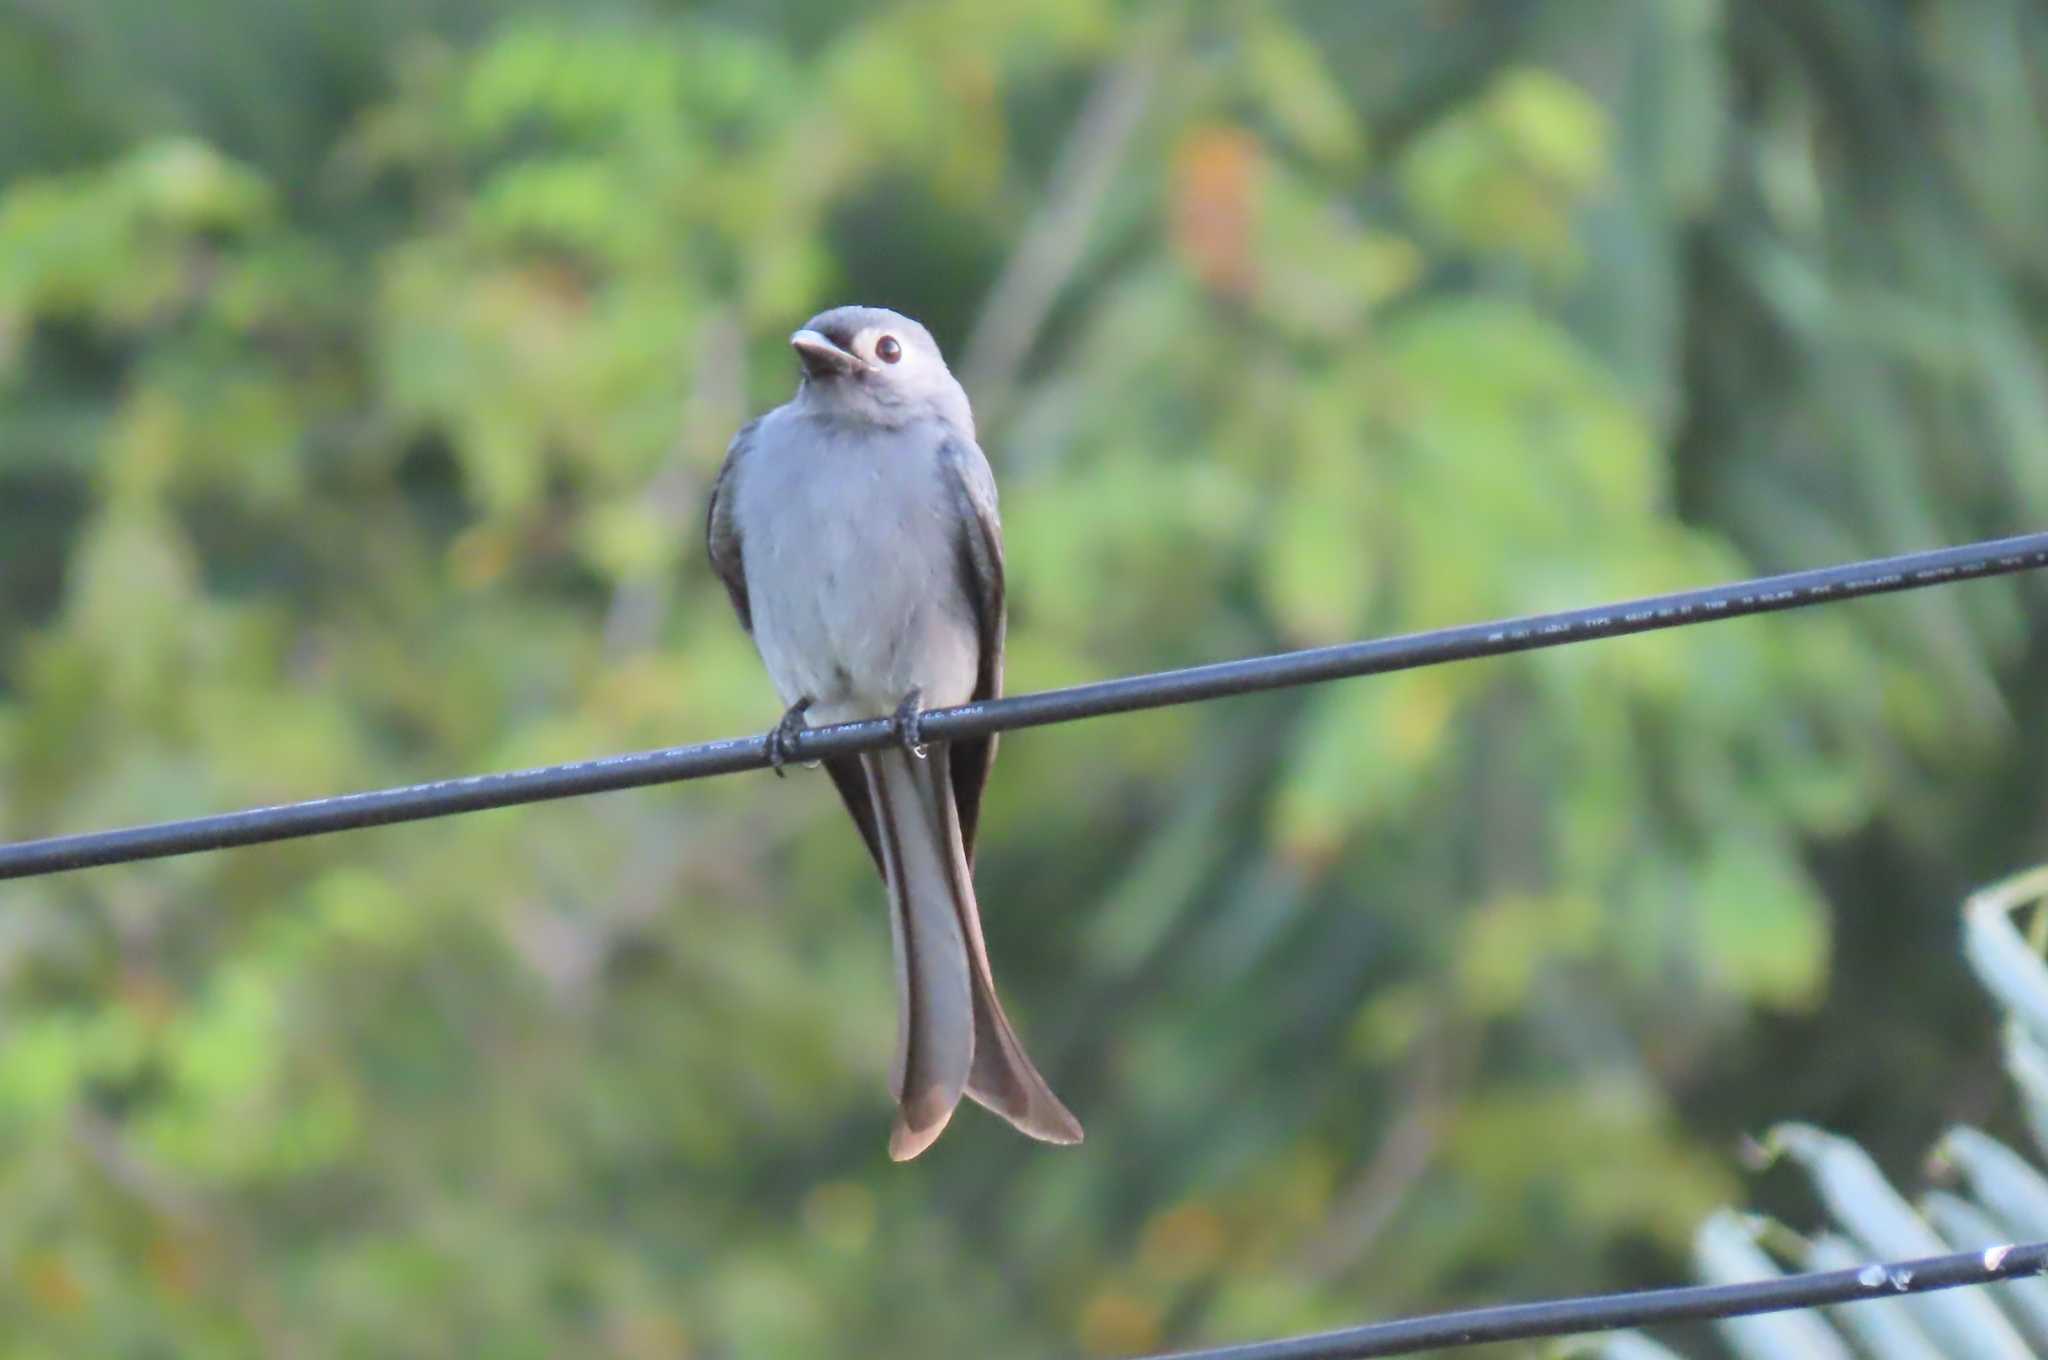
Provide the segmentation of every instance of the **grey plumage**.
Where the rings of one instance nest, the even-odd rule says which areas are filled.
[[[884,308],[844,307],[820,314],[791,338],[805,371],[796,397],[738,432],[712,491],[707,535],[710,557],[786,706],[808,703],[808,719],[824,724],[889,714],[914,690],[924,707],[944,707],[1000,695],[1006,611],[1001,534],[993,476],[976,440],[968,401],[924,326]],[[898,1160],[916,1156],[942,1132],[963,1092],[1035,1137],[1060,1144],[1080,1141],[1082,1130],[1033,1066],[995,998],[971,875],[981,799],[996,747],[991,738],[931,745],[923,758],[901,749],[824,762],[888,886],[899,999],[898,1040],[891,1075],[899,1110],[889,1149]]]

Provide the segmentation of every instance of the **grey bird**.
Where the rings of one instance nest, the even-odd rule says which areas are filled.
[[[1035,1069],[996,997],[971,878],[976,832],[996,738],[919,745],[918,713],[1000,695],[1006,620],[1003,553],[994,477],[978,444],[968,400],[924,325],[887,309],[848,305],[821,313],[790,337],[803,371],[796,397],[738,431],[711,492],[706,531],[710,558],[787,709],[769,744],[776,771],[802,726],[894,715],[902,746],[824,763],[887,885],[900,1007],[892,1081],[898,1110],[888,1149],[896,1161],[917,1156],[943,1132],[963,1092],[1033,1137],[1052,1143],[1079,1143],[1083,1129]]]

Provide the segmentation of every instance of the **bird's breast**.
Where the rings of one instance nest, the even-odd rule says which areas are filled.
[[[798,431],[757,452],[738,491],[745,530],[742,544],[758,647],[785,703],[813,699],[812,722],[825,723],[887,713],[915,685],[929,707],[964,702],[973,692],[979,651],[973,619],[957,576],[957,527],[935,450],[902,439],[852,437],[827,430],[805,439]]]

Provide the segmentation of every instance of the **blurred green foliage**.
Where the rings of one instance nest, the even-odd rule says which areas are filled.
[[[1777,1167],[1803,1175],[1828,1220],[1820,1231],[1807,1236],[1777,1220],[1718,1209],[1698,1226],[1693,1245],[1695,1271],[1704,1283],[1720,1285],[1778,1278],[1787,1271],[1854,1271],[1871,1296],[1820,1313],[1809,1308],[1721,1319],[1713,1325],[1737,1360],[1848,1360],[1853,1353],[1881,1360],[1934,1360],[1950,1355],[2022,1360],[2048,1353],[2048,1280],[2019,1273],[1993,1286],[1892,1297],[1911,1282],[1912,1271],[1896,1263],[1956,1252],[1981,1252],[1986,1269],[2004,1262],[2013,1244],[2048,1240],[2048,1178],[2020,1151],[1966,1124],[1949,1128],[1925,1161],[1940,1185],[1909,1203],[1858,1143],[1804,1123],[1774,1126],[1750,1151],[1758,1171]],[[2048,1149],[2048,973],[2040,953],[2048,869],[2038,868],[1974,892],[1963,911],[1964,953],[1979,981],[2005,1014],[2005,1065],[2019,1098],[2034,1155]],[[1639,1333],[1619,1332],[1563,1345],[1558,1353],[1616,1360],[1678,1360],[1675,1353]],[[2034,944],[2023,938],[2016,918],[2029,918]]]
[[[701,498],[732,429],[791,390],[787,331],[830,302],[887,302],[929,321],[968,383],[1003,487],[1013,594],[1012,689],[1582,603],[2048,523],[2047,16],[2024,0],[1502,3],[704,5],[10,0],[0,32],[0,832],[31,836],[762,729],[775,702],[701,557]],[[2040,850],[2048,676],[2041,586],[2003,582],[1023,734],[1005,743],[979,867],[996,965],[1030,1044],[1090,1131],[1080,1150],[1040,1149],[971,1113],[919,1164],[884,1162],[890,973],[879,889],[824,780],[744,777],[7,886],[0,899],[0,1340],[6,1354],[1047,1355],[1279,1333],[1436,1305],[1671,1278],[1702,1211],[1733,1193],[1732,1134],[1796,1115],[1908,1159],[1947,1121],[2000,1124],[1991,1018],[1962,975],[1944,902]]]

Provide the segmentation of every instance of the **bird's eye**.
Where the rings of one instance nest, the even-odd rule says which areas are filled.
[[[900,360],[902,353],[901,346],[894,336],[885,335],[876,342],[875,351],[877,357],[885,363],[894,364]]]

